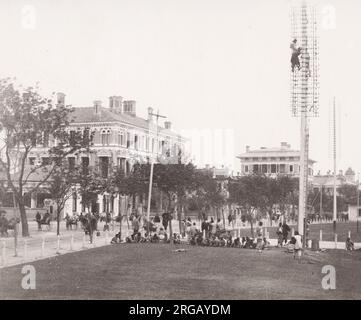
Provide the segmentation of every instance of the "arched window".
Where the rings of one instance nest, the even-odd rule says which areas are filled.
[[[110,137],[110,132],[109,128],[108,130],[103,129],[101,132],[101,139],[102,145],[109,145]]]
[[[102,145],[106,145],[107,133],[107,131],[106,130],[102,130],[101,133],[101,143]]]
[[[124,146],[124,133],[121,131],[119,131],[118,134],[118,145]]]

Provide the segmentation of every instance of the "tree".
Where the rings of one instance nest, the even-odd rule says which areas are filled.
[[[186,164],[178,163],[176,164],[156,164],[154,167],[154,184],[162,191],[167,195],[168,202],[167,211],[170,213],[171,210],[176,211],[178,208],[178,220],[181,227],[181,209],[185,202],[187,197],[195,187],[195,168],[193,164],[190,163]],[[169,221],[171,240],[172,238],[172,223],[171,225],[172,215]],[[172,204],[174,201],[174,206],[172,209]]]
[[[52,199],[55,201],[56,207],[57,234],[60,235],[60,220],[61,214],[65,206],[66,201],[73,195],[73,190],[78,180],[78,168],[74,168],[70,167],[66,162],[61,166],[57,166],[54,170],[46,185],[46,190],[52,195]]]
[[[205,211],[211,209],[211,208],[217,211],[225,205],[227,196],[226,191],[222,186],[222,181],[219,181],[214,178],[211,173],[197,172],[195,176],[194,187],[193,189],[195,190],[192,195],[192,198],[200,211]],[[224,217],[223,213],[223,220],[225,220]]]
[[[359,202],[361,199],[361,194],[357,191],[358,185],[344,184],[337,188],[337,190],[339,195],[343,198],[344,202],[348,205],[356,205],[357,203],[357,198],[359,194]]]
[[[255,174],[251,174],[253,175],[248,175],[229,181],[229,195],[230,201],[237,204],[242,208],[246,215],[246,219],[250,222],[251,226],[251,230],[252,238],[254,235],[253,223],[257,220],[256,212],[261,213],[267,207],[266,200],[266,196],[264,190],[264,185],[266,180],[266,176]]]
[[[14,80],[8,78],[0,80],[0,130],[4,137],[4,157],[0,159],[0,166],[6,174],[7,186],[12,191],[19,206],[23,236],[29,236],[28,226],[25,208],[24,189],[31,193],[38,190],[49,178],[58,165],[67,155],[76,153],[89,144],[90,135],[84,136],[79,132],[73,131],[72,134],[66,130],[70,123],[70,114],[73,109],[69,106],[61,104],[54,105],[51,99],[42,97],[37,88],[29,87],[24,89],[17,87]],[[28,157],[30,152],[40,144],[47,148],[47,157],[40,163],[28,165]],[[32,180],[37,181],[32,187],[27,183]]]
[[[289,206],[291,205],[293,218],[294,218],[294,209],[298,204],[298,197],[299,179],[291,177],[284,175],[278,175],[276,179],[278,188],[279,195],[278,203],[281,213],[284,214]]]
[[[112,193],[127,196],[126,199],[130,197],[134,199],[137,195],[144,195],[147,191],[147,181],[149,180],[148,167],[145,165],[141,165],[137,162],[133,167],[130,173],[127,176],[122,168],[117,168],[113,171],[109,185]],[[120,214],[122,213],[119,210],[119,214],[120,232],[121,232],[122,219],[125,216]],[[126,217],[129,230],[128,209],[128,201],[127,201],[125,217]]]
[[[78,191],[81,197],[81,202],[85,209],[86,208],[88,212],[92,212],[94,204],[96,203],[98,198],[98,194],[101,194],[105,188],[105,184],[104,180],[101,176],[98,171],[94,170],[90,170],[88,171],[82,171],[78,172],[76,179],[77,183]]]

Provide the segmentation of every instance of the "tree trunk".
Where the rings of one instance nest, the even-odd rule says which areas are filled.
[[[61,214],[59,210],[57,210],[57,234],[59,237],[60,233],[60,214]]]
[[[178,213],[179,230],[179,232],[180,236],[182,233],[182,225],[181,221],[182,217],[182,211],[181,206],[177,209],[179,210]]]
[[[173,238],[172,223],[172,219],[170,219],[169,222],[170,239],[170,244],[173,244]]]
[[[28,223],[26,215],[25,205],[22,203],[18,202],[20,214],[20,216],[22,227],[22,236],[25,237],[29,237],[30,234],[29,233]]]
[[[224,208],[223,206],[221,210],[222,210],[223,221],[224,229],[226,229],[226,225],[224,212]]]
[[[251,232],[251,237],[254,238],[254,234],[253,221],[253,215],[251,212],[249,215],[250,219],[248,220],[250,220]]]

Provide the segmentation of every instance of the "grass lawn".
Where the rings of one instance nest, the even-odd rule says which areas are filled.
[[[361,299],[361,251],[350,252],[332,250],[322,253],[309,252],[302,264],[295,261],[291,254],[284,253],[284,249],[272,248],[261,253],[248,249],[177,246],[172,246],[165,244],[122,244],[86,250],[43,260],[32,263],[36,269],[36,290],[22,290],[21,285],[21,266],[0,269],[0,299],[7,299],[338,299]],[[333,265],[336,269],[336,290],[322,290],[321,283],[322,275],[321,270],[324,265]],[[188,251],[175,253],[173,249],[184,247]]]

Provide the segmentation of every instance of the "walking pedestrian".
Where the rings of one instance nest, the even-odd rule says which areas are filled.
[[[302,238],[298,231],[296,231],[294,237],[296,241],[295,240],[294,249],[294,259],[296,258],[296,254],[299,262],[300,262],[301,257],[302,253]]]
[[[283,243],[283,232],[282,223],[279,223],[279,225],[276,233],[278,237],[278,247],[282,247]]]
[[[290,227],[287,225],[286,221],[284,221],[282,227],[283,240],[285,243],[286,244],[288,240],[288,234],[290,231]]]

